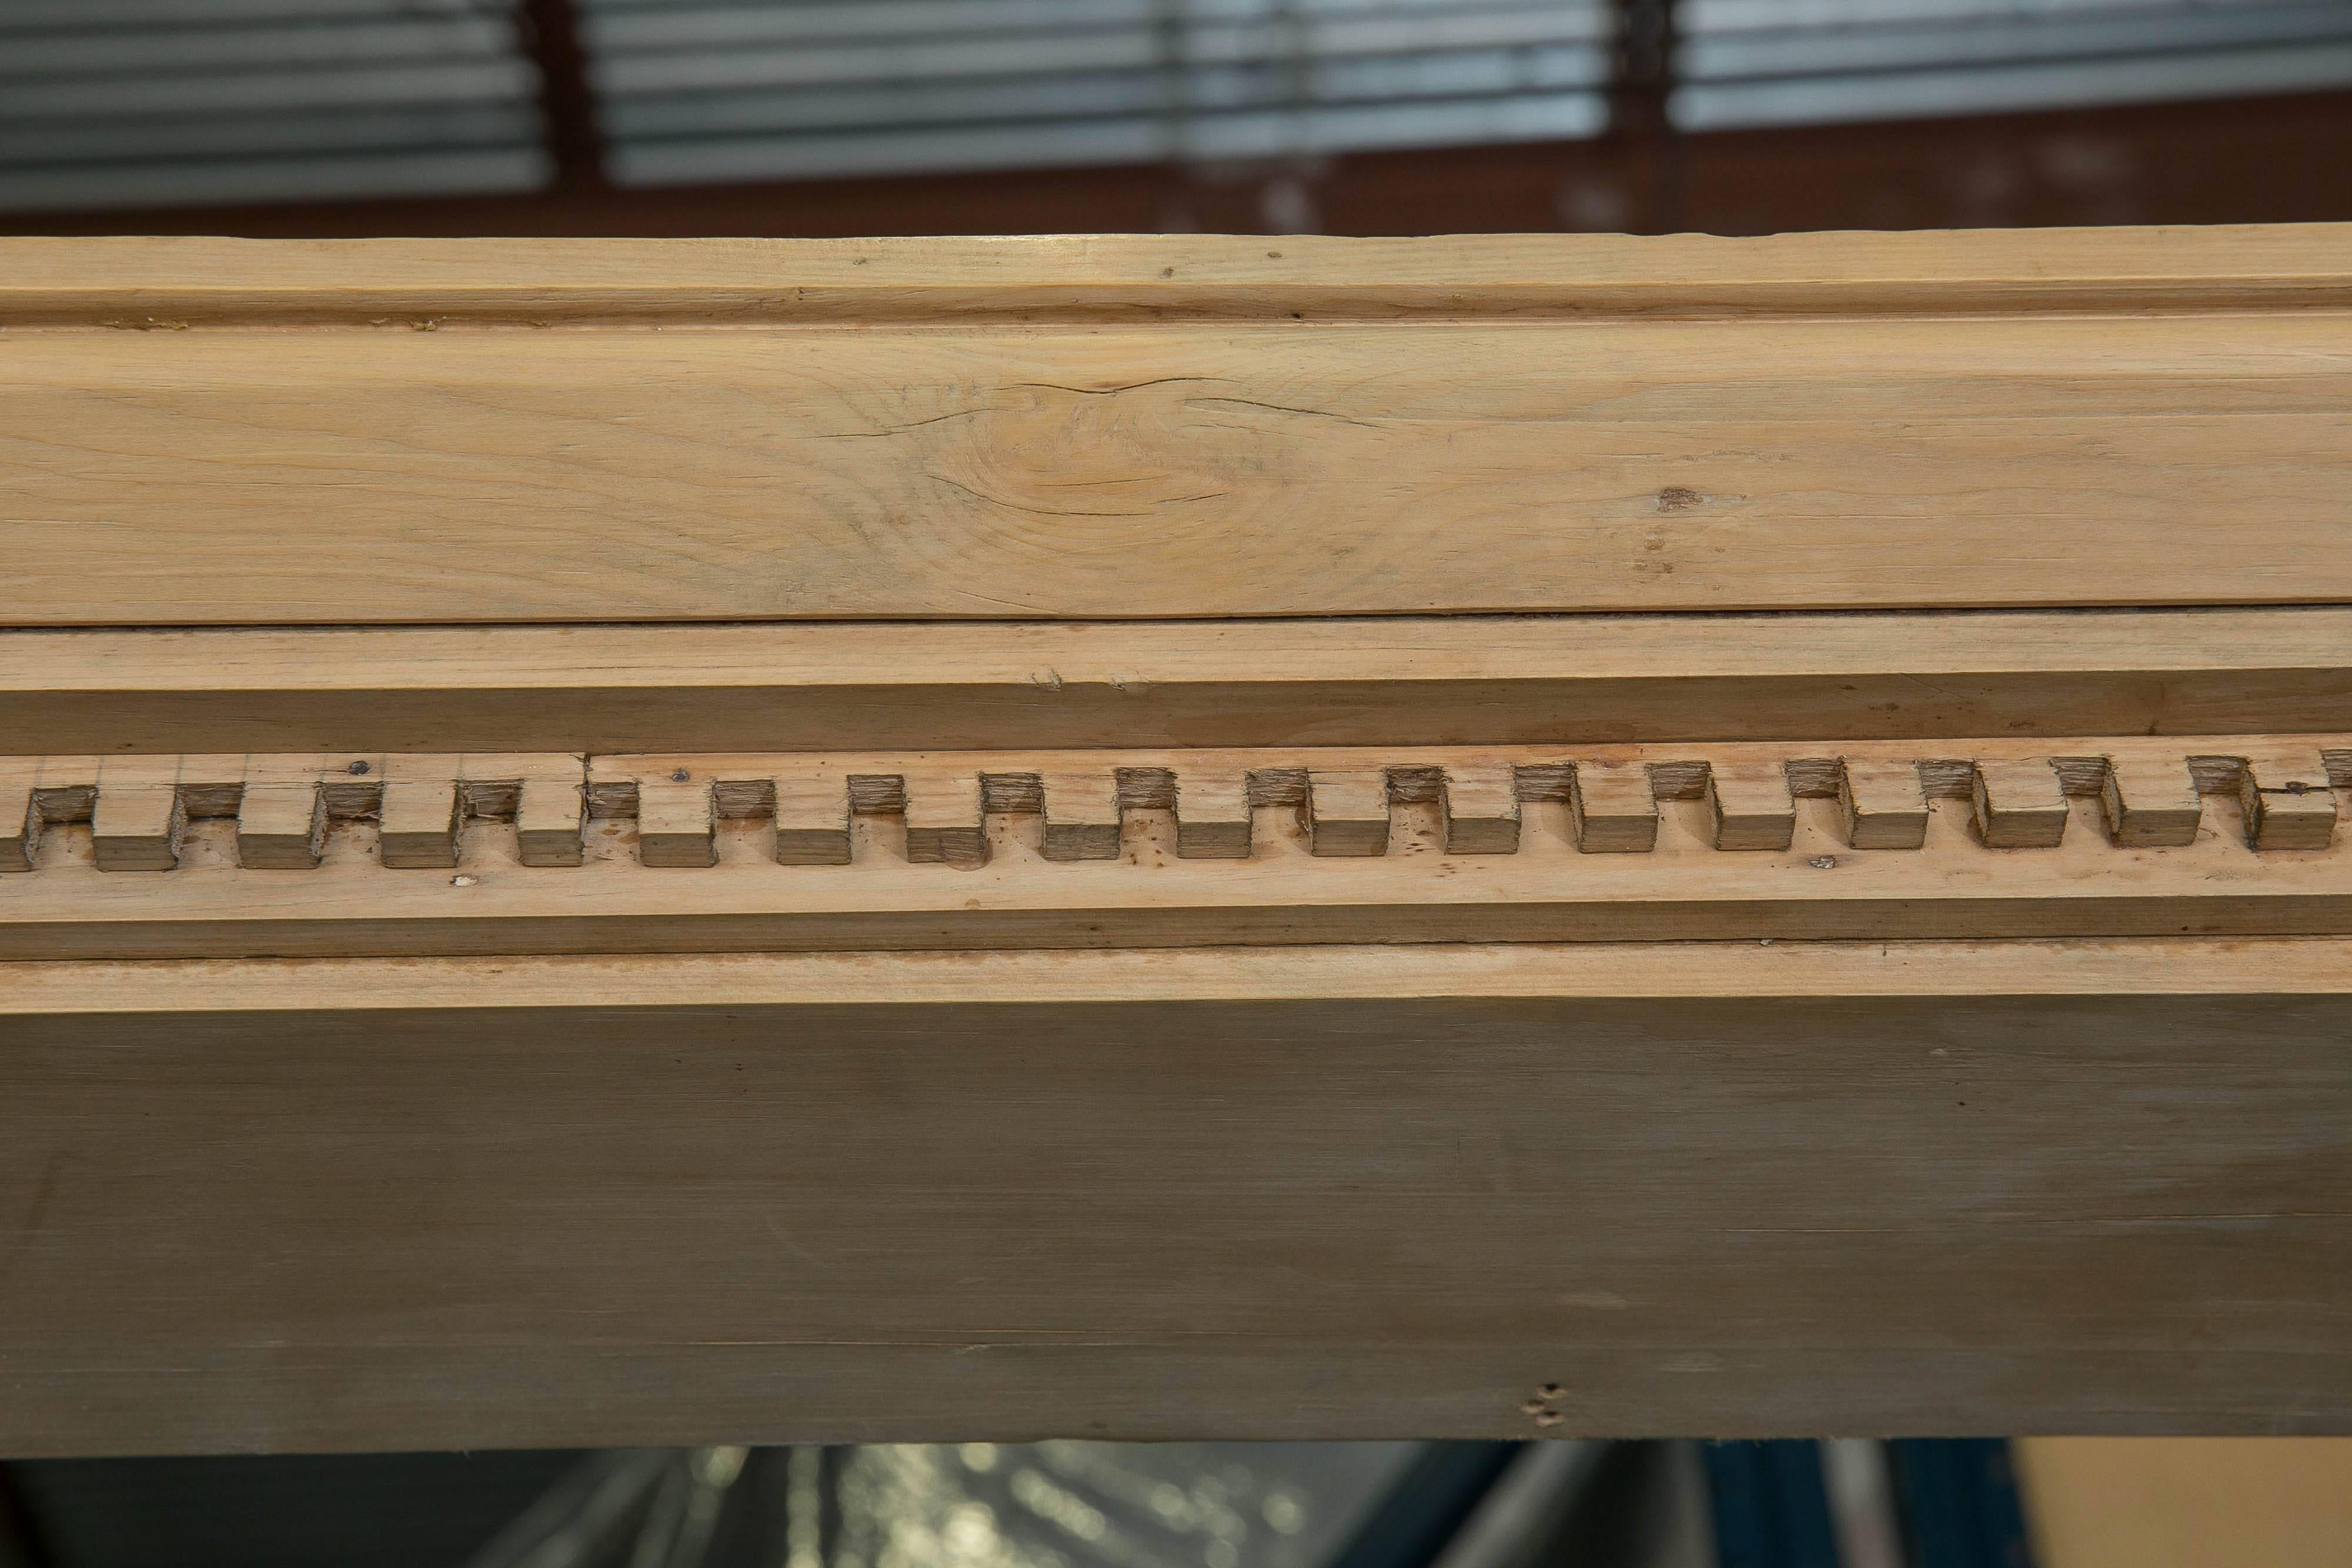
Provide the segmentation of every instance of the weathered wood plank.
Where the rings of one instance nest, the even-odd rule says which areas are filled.
[[[1010,1437],[1051,1431],[1132,1437],[1532,1435],[1529,1395],[1557,1384],[1550,1433],[2352,1431],[2352,1173],[2338,1130],[2352,1114],[2352,953],[2340,942],[1415,948],[300,964],[12,966],[0,980],[0,1189],[25,1196],[0,1214],[0,1453],[30,1454],[618,1443]]]

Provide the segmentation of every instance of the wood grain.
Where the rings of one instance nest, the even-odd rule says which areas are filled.
[[[2315,602],[2352,599],[2352,569],[2335,547],[2351,455],[2352,316],[2341,271],[2309,291],[2326,232],[2285,233],[2165,236],[2181,253],[2163,273],[2263,277],[2221,307],[2148,308],[2151,235],[2120,236],[2103,268],[2126,308],[1969,311],[1950,262],[1892,285],[1918,312],[1868,305],[1891,282],[1824,235],[1767,252],[1811,251],[1810,312],[1521,311],[1465,273],[1444,316],[1363,308],[1351,319],[1006,319],[956,328],[879,315],[668,328],[588,317],[546,329],[449,322],[424,307],[292,332],[262,324],[131,332],[96,323],[9,331],[0,342],[0,580],[9,623],[48,625],[912,618],[1039,619]],[[135,274],[174,254],[194,268],[177,292],[237,296],[242,280],[200,270],[219,251],[142,246],[121,266]],[[318,252],[282,278],[342,255],[356,270],[326,289],[330,319],[371,294],[367,251]],[[2000,255],[2032,300],[2034,240],[2013,235]],[[1378,247],[1312,288],[1371,289]],[[32,280],[19,297],[31,320],[72,293]],[[163,283],[123,308],[152,317],[176,290]],[[952,246],[938,253],[949,290],[970,285]],[[1258,241],[1192,242],[1265,259]],[[1444,246],[1414,250],[1442,280]],[[2099,244],[2053,241],[2053,262]],[[1866,303],[1842,312],[1840,278]]]
[[[814,751],[1061,747],[1507,744],[2115,734],[2248,734],[2352,730],[2352,610],[2274,608],[2149,612],[1447,618],[1202,623],[971,623],[0,632],[0,752]]]
[[[1529,1394],[1558,1383],[1556,1435],[2351,1430],[2352,1230],[2341,1124],[2352,1114],[2352,959],[2342,942],[1454,948],[306,964],[18,966],[0,998],[1,1453],[34,1454],[1020,1437],[1529,1436]]]

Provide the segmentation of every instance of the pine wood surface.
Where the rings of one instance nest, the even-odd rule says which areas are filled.
[[[810,250],[718,244],[252,250],[215,242],[8,242],[0,356],[0,584],[8,622],[26,625],[878,618],[1045,619],[2337,601],[2352,597],[2352,571],[2337,562],[2352,339],[2340,229],[1948,238],[1868,244],[1832,235],[1772,241],[1324,242],[1292,256],[1277,241],[1172,241],[1157,270],[1136,266],[1153,242],[1007,241]],[[1147,269],[1176,281],[1205,268],[1207,305],[1121,291]],[[1639,260],[1662,282],[1613,294],[1591,286]],[[875,268],[821,309],[786,297]],[[1055,314],[1074,294],[1128,308]],[[1318,320],[1277,301],[1313,293]]]

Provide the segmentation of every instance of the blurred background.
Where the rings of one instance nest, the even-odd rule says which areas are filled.
[[[2340,1567],[2352,1554],[2352,1439],[1733,1442],[986,1444],[48,1461],[0,1468],[0,1564],[176,1568],[2023,1568]]]
[[[818,235],[1108,231],[1402,235],[1472,231],[1713,231],[2352,220],[2352,0],[0,0],[0,232],[373,235]],[[0,1568],[256,1568],[319,1563],[479,1568],[1521,1568],[1550,1563],[1710,1568],[2137,1568],[2352,1565],[2352,1440],[992,1445],[57,1461],[0,1465]]]
[[[2283,221],[2352,218],[2352,5],[2346,0],[6,0],[0,4],[0,226],[17,232],[189,232],[283,235],[801,235],[1076,231],[1402,233],[1570,230],[1741,234],[1798,229]]]

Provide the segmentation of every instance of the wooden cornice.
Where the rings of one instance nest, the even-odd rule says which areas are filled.
[[[0,1453],[978,1438],[2352,1430],[2352,227],[1709,240],[1120,238],[769,244],[0,243]]]

